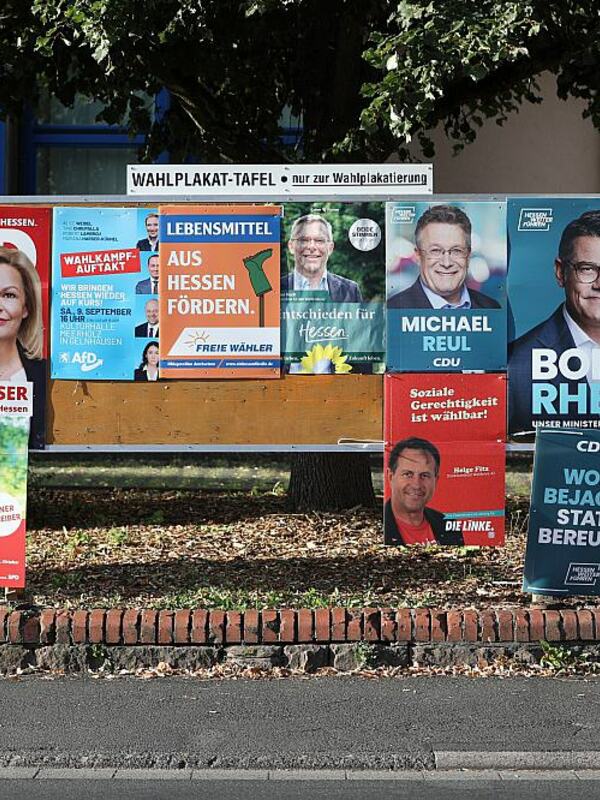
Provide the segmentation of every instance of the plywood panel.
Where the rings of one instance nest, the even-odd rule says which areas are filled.
[[[336,444],[339,438],[382,439],[382,376],[348,375],[344,376],[292,376],[270,381],[177,381],[151,384],[71,381],[54,381],[50,382],[47,443],[58,445],[128,444],[162,444],[171,445],[202,444],[215,445]]]

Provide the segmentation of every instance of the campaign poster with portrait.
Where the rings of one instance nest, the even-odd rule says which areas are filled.
[[[443,374],[387,373],[384,382],[385,489],[384,498],[384,540],[385,544],[500,545],[504,543],[505,517],[505,477],[506,377],[501,374]]]
[[[337,374],[382,372],[384,367],[384,305],[385,283],[384,256],[384,204],[375,202],[346,203],[345,202],[285,203],[282,238],[285,257],[282,261],[281,292],[281,316],[284,368],[289,374]]]
[[[600,198],[512,198],[508,204],[508,229],[510,248],[508,283],[510,315],[509,334],[509,435],[532,433],[540,427],[562,429],[577,427],[600,430]]]
[[[51,377],[59,379],[98,380],[156,380],[158,376],[158,347],[159,337],[158,282],[159,274],[158,237],[158,215],[154,208],[58,207],[54,209]]]
[[[600,595],[600,432],[595,430],[561,430],[541,428],[536,434],[531,506],[525,561],[523,591],[553,596],[584,595]]]
[[[29,382],[17,385],[3,381],[0,385],[0,587],[21,588],[25,587],[27,477],[28,471],[28,447],[30,416],[33,409],[33,384]]]
[[[32,382],[34,386],[34,405],[30,431],[29,449],[42,449],[45,444],[45,419],[48,343],[50,245],[52,210],[46,207],[16,206],[0,205],[0,287],[9,290],[12,306],[11,317],[20,315],[21,321],[18,327],[4,326],[4,340],[11,337],[19,358],[10,364],[0,363],[0,369],[7,380],[12,370],[11,380],[16,383]],[[19,297],[13,297],[14,289]]]
[[[160,378],[279,378],[281,365],[280,328],[280,206],[219,205],[215,206],[164,206],[160,208],[161,241],[160,314],[163,327],[161,342]]]
[[[386,205],[387,365],[389,371],[461,371],[476,370],[499,371],[506,369],[506,281],[507,259],[506,234],[506,203],[496,201],[483,202],[455,200],[433,202],[393,202]]]

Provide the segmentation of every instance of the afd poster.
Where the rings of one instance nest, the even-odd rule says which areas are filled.
[[[310,203],[286,203],[283,224],[284,267],[281,278],[281,320],[285,371],[294,374],[323,374],[370,373],[383,371],[384,354],[384,246],[384,204],[375,202],[337,203],[323,201]]]
[[[384,540],[386,544],[502,545],[504,541],[505,505],[505,448],[506,379],[504,375],[421,374],[404,373],[385,375],[385,402],[384,417],[386,452],[385,461]]]
[[[158,295],[159,258],[156,251],[158,218],[156,210],[145,208],[59,207],[54,209],[51,377],[61,379],[96,380],[157,380],[159,370],[150,368],[149,355],[155,351],[157,363],[159,334]]]
[[[544,428],[537,431],[536,437],[531,507],[525,562],[523,591],[556,596],[579,595],[600,595],[600,431],[576,430],[562,431]]]
[[[475,202],[455,200],[446,202],[393,202],[386,205],[387,349],[388,371],[461,371],[476,370],[499,371],[506,369],[506,204],[502,202]]]
[[[280,206],[219,205],[215,206],[165,206],[160,208],[161,271],[160,284],[160,314],[162,326],[160,376],[167,378],[279,378],[281,365],[280,348]]]
[[[29,382],[17,385],[3,381],[0,385],[0,587],[24,588],[25,584],[26,539],[26,517],[29,420],[33,405],[33,384]]]
[[[540,427],[562,429],[577,427],[600,430],[600,198],[512,198],[508,205],[508,224],[510,255],[508,282],[511,322],[509,333],[509,434],[532,432]]]
[[[3,340],[11,345],[4,351],[4,361],[0,362],[0,366],[4,379],[20,384],[30,382],[34,383],[34,407],[29,442],[30,449],[42,449],[45,443],[45,409],[47,376],[48,328],[51,209],[42,207],[16,206],[0,206],[0,287],[11,307],[10,314],[16,324],[4,326]]]

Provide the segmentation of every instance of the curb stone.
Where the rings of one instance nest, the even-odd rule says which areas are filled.
[[[271,609],[258,613],[254,611],[190,610],[165,611],[126,609],[36,609],[16,610],[0,605],[0,675],[31,669],[83,672],[89,670],[134,671],[166,664],[171,668],[192,671],[210,668],[225,662],[237,667],[282,668],[311,672],[328,665],[342,672],[375,667],[427,667],[482,666],[500,658],[511,659],[521,667],[539,663],[543,653],[539,640],[547,640],[555,648],[568,647],[571,660],[600,661],[600,615],[585,609],[554,610],[513,608],[440,610],[427,608],[411,609]]]

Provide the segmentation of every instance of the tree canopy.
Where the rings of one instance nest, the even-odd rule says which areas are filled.
[[[524,101],[540,101],[535,76],[548,69],[557,76],[559,97],[581,97],[596,127],[600,122],[598,88],[600,9],[596,0],[543,0],[506,2],[461,0],[326,0],[100,0],[5,0],[0,15],[3,62],[0,68],[0,101],[5,113],[20,112],[24,101],[33,101],[42,89],[71,106],[78,94],[104,103],[103,122],[124,122],[132,133],[149,134],[145,158],[152,158],[168,148],[174,161],[198,157],[206,161],[383,160],[396,151],[407,158],[409,145],[416,140],[427,157],[433,154],[429,132],[441,123],[457,148],[472,140],[487,117],[500,123]],[[301,135],[296,147],[287,146],[280,136],[281,118],[288,112],[301,121]],[[146,99],[164,87],[170,91],[171,103],[167,113],[155,119]]]

